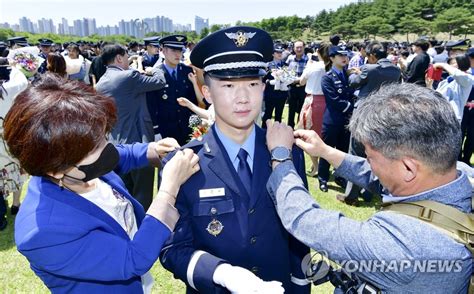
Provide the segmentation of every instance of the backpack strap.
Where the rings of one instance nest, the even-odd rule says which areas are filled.
[[[474,256],[474,214],[470,213],[464,213],[453,207],[433,201],[423,200],[424,201],[411,202],[389,203],[383,203],[380,211],[390,211],[402,214],[416,218],[434,227],[439,231],[452,238],[456,241],[464,245],[470,251],[472,256]],[[468,288],[468,294],[474,294],[474,271],[471,275],[470,282]],[[474,197],[472,201],[474,208]]]

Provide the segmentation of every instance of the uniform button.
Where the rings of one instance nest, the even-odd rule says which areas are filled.
[[[257,237],[253,237],[250,239],[250,243],[252,244],[255,244],[257,240]]]
[[[252,208],[248,210],[248,214],[252,214],[256,211],[254,210],[256,209]]]
[[[215,215],[217,213],[217,209],[214,207],[212,207],[210,211],[212,215]]]
[[[254,266],[256,267],[252,267],[251,271],[255,274],[258,273],[259,270],[258,267]]]
[[[177,111],[178,112],[180,112],[179,108]]]

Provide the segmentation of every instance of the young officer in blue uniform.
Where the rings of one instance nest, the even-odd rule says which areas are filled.
[[[346,127],[348,123],[354,107],[354,89],[349,87],[348,78],[345,68],[348,63],[347,52],[336,46],[332,46],[329,50],[329,55],[332,63],[332,67],[322,79],[322,90],[324,94],[326,103],[326,109],[323,116],[322,137],[323,141],[328,145],[336,148],[344,152],[348,151],[350,134]],[[319,161],[318,173],[319,185],[320,190],[324,192],[328,191],[327,183],[329,180],[329,163],[322,157]],[[336,179],[339,184],[344,181],[341,179]]]
[[[159,41],[160,37],[147,37],[149,38],[144,38],[144,42],[146,47],[146,50],[142,58],[142,65],[144,69],[147,67],[153,67],[159,59],[159,48],[160,46]]]
[[[283,111],[285,103],[288,98],[288,90],[275,90],[275,86],[270,82],[275,79],[272,75],[272,70],[276,70],[280,69],[286,65],[282,59],[282,54],[284,50],[281,44],[275,44],[273,51],[273,60],[268,63],[268,71],[266,75],[263,79],[266,84],[264,93],[265,111],[264,115],[262,119],[262,127],[266,129],[266,120],[272,118],[273,111],[275,111],[275,121],[281,122],[282,116]]]
[[[177,198],[177,208],[181,216],[173,234],[163,249],[160,257],[163,265],[187,285],[187,293],[263,293],[282,293],[282,286],[287,293],[310,293],[310,286],[302,270],[302,259],[309,253],[309,249],[286,232],[279,219],[272,201],[265,187],[270,174],[272,160],[284,161],[292,159],[299,173],[306,183],[303,153],[298,148],[273,150],[270,154],[266,146],[265,132],[254,123],[260,113],[265,85],[262,81],[267,63],[272,59],[273,46],[271,38],[267,32],[256,28],[239,26],[220,30],[201,40],[192,51],[190,58],[193,65],[204,70],[205,83],[203,93],[206,99],[214,104],[216,117],[215,123],[201,141],[195,140],[184,147],[194,149],[199,158],[201,170],[188,180],[181,188]]]
[[[53,44],[53,41],[49,39],[40,39],[39,42],[40,50],[39,57],[43,58],[44,60],[40,67],[39,66],[38,72],[42,74],[46,72],[47,70],[47,62],[48,54],[50,53],[52,44]]]
[[[189,118],[192,113],[189,109],[181,106],[177,103],[177,98],[184,97],[193,103],[197,105],[197,100],[193,85],[189,79],[188,75],[193,72],[192,68],[181,63],[183,49],[186,47],[186,37],[182,35],[173,35],[162,38],[159,42],[163,48],[163,52],[165,59],[163,63],[158,66],[163,72],[166,79],[166,83],[165,87],[159,90],[147,93],[147,99],[148,109],[152,118],[155,135],[160,134],[162,138],[171,137],[176,139],[180,145],[184,145],[189,141],[192,131],[189,127]]]

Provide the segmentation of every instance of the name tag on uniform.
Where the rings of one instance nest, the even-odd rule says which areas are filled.
[[[342,82],[340,81],[334,81],[334,84],[340,84]]]
[[[225,196],[225,188],[221,188],[203,189],[199,190],[199,197],[201,198],[216,197],[221,196]]]

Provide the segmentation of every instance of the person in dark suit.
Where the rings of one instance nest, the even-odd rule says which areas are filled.
[[[194,73],[192,68],[181,63],[182,55],[187,42],[185,36],[181,35],[170,35],[159,40],[160,44],[163,48],[163,53],[165,57],[165,61],[154,68],[161,71],[166,80],[166,85],[158,90],[147,93],[147,99],[148,107],[153,123],[154,134],[163,137],[170,137],[176,139],[180,145],[184,145],[189,141],[192,130],[189,126],[189,118],[192,113],[188,108],[181,107],[176,100],[181,97],[187,98],[191,102],[196,105],[198,104],[195,90],[189,76]]]
[[[262,80],[267,62],[272,59],[273,43],[269,33],[253,27],[237,26],[224,29],[207,36],[196,45],[190,56],[192,64],[205,72],[203,91],[205,98],[214,105],[216,116],[215,123],[201,141],[195,140],[184,146],[194,150],[200,159],[201,170],[188,180],[182,187],[178,195],[177,206],[180,216],[175,232],[163,249],[160,258],[163,266],[186,284],[188,293],[282,293],[284,287],[286,293],[310,293],[310,287],[302,268],[302,260],[309,252],[307,247],[286,233],[279,220],[272,202],[265,187],[271,172],[270,164],[272,160],[284,161],[293,159],[300,175],[305,178],[304,159],[300,148],[280,149],[269,152],[266,146],[265,131],[255,124],[255,120],[260,113],[263,97],[264,84]]]
[[[469,97],[464,110],[463,118],[461,124],[463,139],[462,141],[464,142],[461,154],[460,153],[459,160],[460,160],[471,166],[470,160],[474,151],[474,86],[473,86],[470,93]],[[469,73],[474,76],[474,47],[467,50],[466,54],[469,58],[470,62],[470,66]]]
[[[421,86],[426,86],[425,77],[426,71],[430,63],[430,58],[427,52],[429,45],[429,41],[422,39],[418,39],[412,46],[413,50],[416,55],[414,59],[410,62],[406,68],[400,61],[399,63],[403,71],[402,73],[404,81],[410,83],[414,83]]]
[[[174,228],[179,216],[174,204],[179,187],[191,175],[199,170],[198,157],[189,149],[179,152],[168,162],[163,173],[163,182],[151,206],[146,211],[129,193],[117,173],[126,173],[132,169],[155,164],[168,152],[174,149],[168,138],[158,142],[114,146],[105,139],[117,118],[116,107],[113,99],[99,94],[91,88],[76,81],[68,81],[48,72],[40,82],[20,93],[5,119],[5,140],[11,153],[28,173],[32,175],[24,201],[16,218],[15,229],[15,242],[19,252],[27,258],[33,271],[53,293],[151,293],[153,279],[148,271],[157,259],[162,247]]]
[[[111,132],[110,140],[117,144],[141,142],[140,143],[154,142],[154,140],[152,120],[148,111],[146,101],[146,92],[159,89],[165,86],[165,80],[161,71],[157,70],[153,72],[153,76],[142,75],[137,71],[129,69],[128,56],[126,49],[119,45],[108,45],[103,48],[102,60],[107,66],[107,70],[96,85],[96,89],[99,93],[113,97],[116,103],[118,112],[118,120]],[[154,168],[150,167],[143,167],[143,168],[132,171],[122,177],[128,189],[137,200],[147,209],[151,205],[153,190],[154,172]]]
[[[381,43],[377,42],[371,42],[366,48],[367,56],[368,58],[367,63],[360,68],[353,68],[352,73],[349,77],[349,82],[350,86],[356,89],[357,102],[355,102],[354,111],[355,112],[359,103],[373,92],[378,90],[384,84],[400,82],[401,72],[399,68],[390,62],[387,58],[387,51]],[[351,182],[347,182],[345,193],[336,195],[337,199],[351,205],[357,203],[357,199],[361,190],[362,189],[355,185]],[[362,144],[351,137],[350,139],[349,154],[350,154],[365,158],[365,150]],[[365,201],[370,201],[371,197],[370,192],[364,192],[363,195]]]
[[[342,151],[347,152],[349,144],[349,139],[350,135],[346,127],[353,110],[354,104],[354,90],[349,86],[347,73],[344,69],[348,62],[347,51],[343,50],[337,46],[332,46],[329,50],[329,56],[333,67],[323,77],[321,83],[322,90],[324,94],[326,103],[326,108],[323,117],[322,138],[325,143]],[[319,187],[321,191],[328,192],[329,171],[330,164],[322,157],[319,161],[318,170]],[[340,178],[336,178],[336,182],[340,185],[344,186],[344,181]]]

